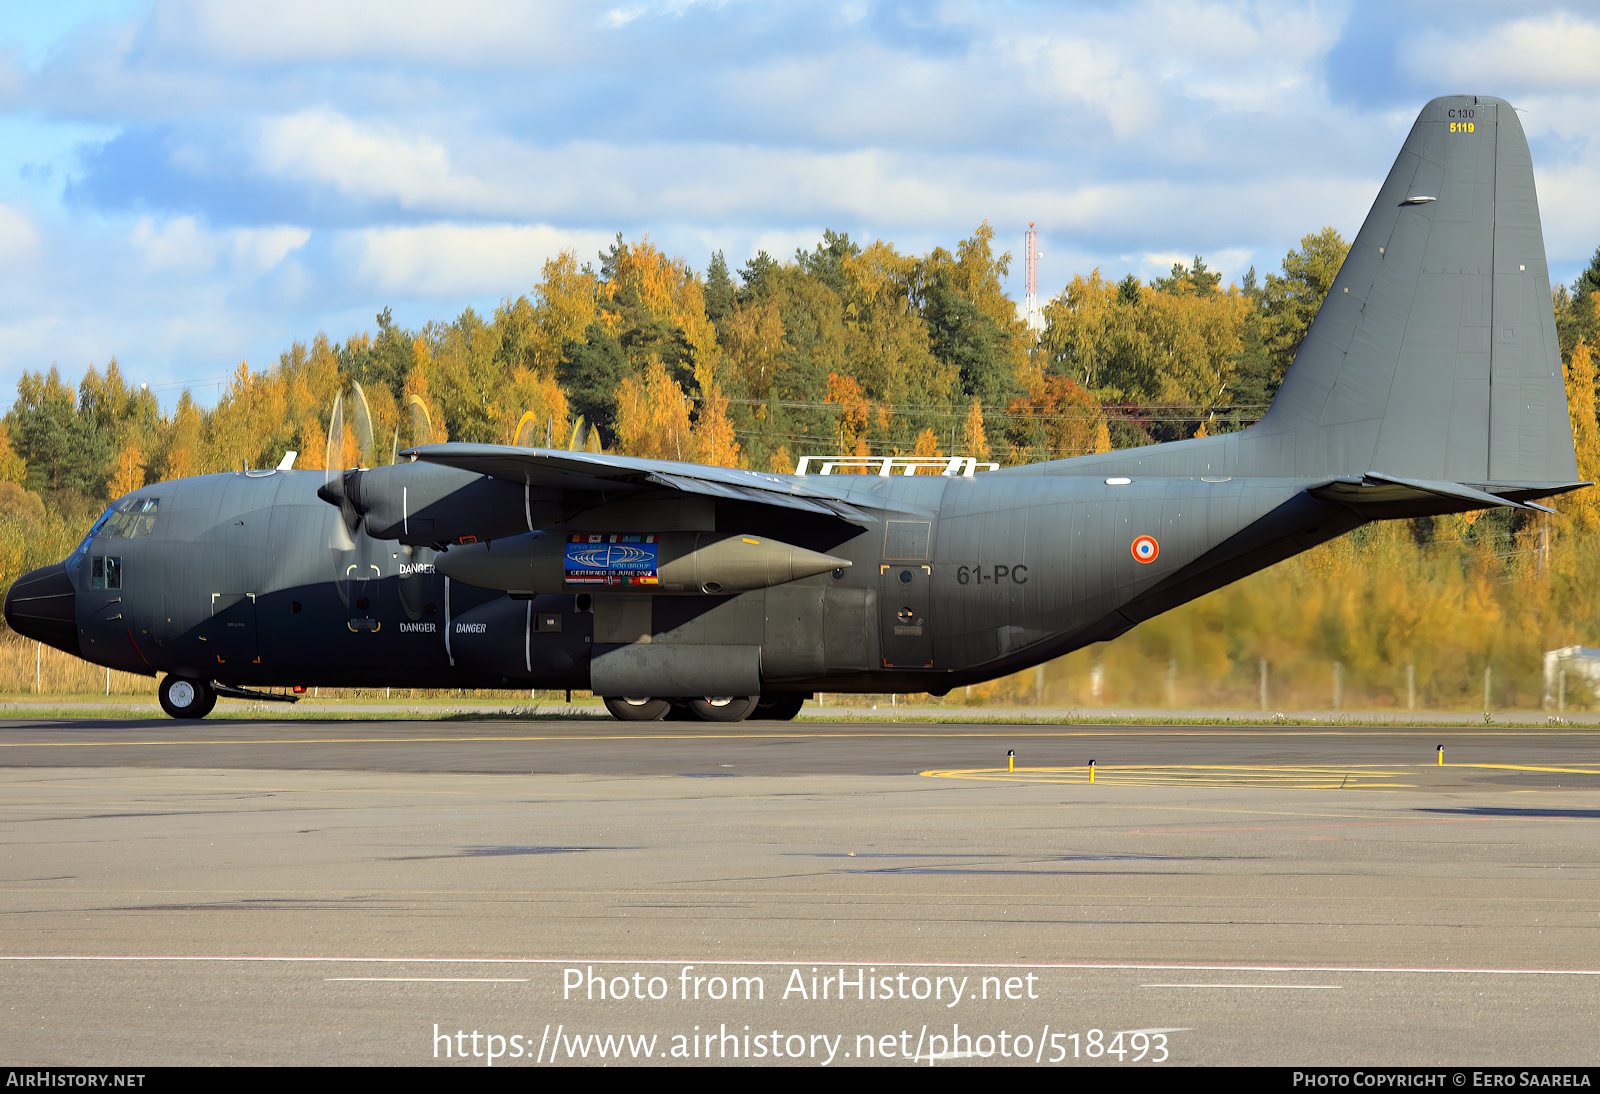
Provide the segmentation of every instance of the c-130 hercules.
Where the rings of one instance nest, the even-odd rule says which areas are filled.
[[[120,498],[67,560],[19,578],[4,602],[10,627],[103,666],[162,677],[159,700],[172,717],[204,717],[219,695],[256,696],[249,688],[287,685],[593,689],[619,719],[650,720],[684,708],[707,720],[794,716],[811,692],[948,692],[1112,638],[1150,617],[1371,521],[1514,506],[1579,487],[1529,150],[1512,106],[1495,98],[1451,95],[1422,110],[1266,416],[1246,431],[978,473],[957,460],[943,476],[773,474],[574,452],[449,442],[406,450],[409,463],[343,471],[248,471],[157,483]]]

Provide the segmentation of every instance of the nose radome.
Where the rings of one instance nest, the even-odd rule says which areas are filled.
[[[15,581],[6,596],[4,604],[4,617],[9,627],[18,633],[61,649],[76,656],[80,656],[80,645],[75,613],[75,591],[63,562],[25,573]]]

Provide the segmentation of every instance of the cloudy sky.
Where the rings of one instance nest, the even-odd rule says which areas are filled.
[[[1437,93],[1474,92],[1512,99],[1531,138],[1553,277],[1569,282],[1600,243],[1600,143],[1594,121],[1600,78],[1600,0],[1554,7],[1461,0],[953,2],[623,0],[619,3],[378,0],[52,0],[0,0],[0,400],[7,401],[21,371],[57,364],[71,377],[113,356],[170,402],[186,381],[205,402],[240,359],[266,366],[291,340],[369,330],[383,305],[410,327],[528,291],[544,258],[570,246],[588,259],[617,232],[650,236],[700,269],[719,247],[736,267],[760,248],[784,257],[830,228],[919,251],[957,240],[986,218],[1015,253],[1028,220],[1041,226],[1041,295],[1055,294],[1075,270],[1150,276],[1197,252],[1234,279],[1252,264],[1270,270],[1302,235],[1327,223],[1353,235],[1419,107]]]

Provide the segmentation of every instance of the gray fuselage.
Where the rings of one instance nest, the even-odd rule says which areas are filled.
[[[589,688],[591,658],[631,644],[756,648],[763,688],[794,691],[944,690],[1016,670],[1117,633],[1177,600],[1140,612],[1140,600],[1167,587],[1185,599],[1232,579],[1231,571],[1183,589],[1185,572],[1215,549],[1288,505],[1292,527],[1271,528],[1253,552],[1296,534],[1286,555],[1360,523],[1334,506],[1309,500],[1302,480],[1230,478],[1130,478],[1029,473],[1061,464],[964,477],[839,476],[820,481],[874,519],[863,528],[835,522],[799,538],[804,516],[784,513],[762,532],[818,546],[853,565],[770,588],[726,596],[676,596],[553,588],[523,599],[447,580],[439,571],[435,549],[343,533],[339,511],[317,497],[322,472],[259,472],[213,475],[146,486],[118,504],[123,510],[156,498],[155,518],[142,535],[118,535],[104,525],[68,560],[83,657],[121,670],[165,672],[240,685],[322,685]],[[113,557],[120,589],[94,588],[95,559]],[[746,516],[731,506],[718,506],[717,531],[757,531],[724,522]]]

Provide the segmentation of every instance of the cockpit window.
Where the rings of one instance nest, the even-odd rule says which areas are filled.
[[[110,518],[115,515],[115,509],[108,509],[99,517],[83,539],[66,561],[69,566],[80,561],[87,551],[95,536],[99,534]]]
[[[100,532],[108,538],[136,538],[148,536],[154,527],[159,507],[159,497],[134,497],[119,501]]]

